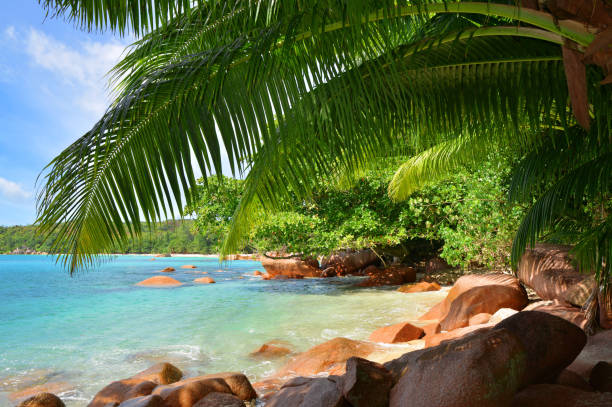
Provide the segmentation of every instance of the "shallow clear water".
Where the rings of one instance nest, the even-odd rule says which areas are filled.
[[[252,360],[248,355],[262,344],[273,339],[287,340],[298,352],[337,336],[365,340],[373,330],[386,324],[415,319],[443,297],[443,292],[404,294],[391,290],[354,288],[355,278],[265,281],[247,274],[263,267],[256,261],[235,261],[221,265],[215,258],[159,258],[153,261],[143,256],[120,256],[92,271],[71,277],[48,256],[0,256],[0,406],[12,405],[7,395],[28,385],[45,382],[56,383],[58,391],[69,406],[84,406],[99,389],[111,381],[130,376],[160,361],[170,361],[190,375],[232,370],[243,371],[254,381],[272,373],[283,361]],[[169,275],[186,284],[173,288],[147,288],[134,285],[138,282],[155,275],[162,275],[158,271],[170,265],[178,270]],[[202,275],[193,271],[207,271],[218,283],[200,286],[191,282]],[[196,264],[197,270],[179,269],[184,264]]]

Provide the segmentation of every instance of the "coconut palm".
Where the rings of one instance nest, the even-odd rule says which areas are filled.
[[[63,16],[86,29],[109,29],[141,35],[111,73],[116,99],[93,128],[56,157],[43,172],[44,184],[38,197],[40,230],[46,234],[57,232],[53,245],[71,272],[90,265],[115,243],[140,232],[142,217],[149,223],[171,215],[192,199],[190,189],[196,185],[195,166],[206,176],[221,172],[222,157],[226,154],[235,174],[248,171],[242,200],[222,251],[228,254],[241,245],[254,219],[276,209],[291,193],[306,198],[317,181],[334,174],[354,172],[376,157],[401,145],[422,153],[401,167],[390,187],[390,195],[401,200],[417,187],[442,177],[458,165],[482,158],[490,149],[509,144],[526,155],[515,177],[513,198],[524,197],[524,190],[540,193],[516,237],[514,257],[585,199],[605,199],[610,190],[610,91],[604,84],[609,80],[605,30],[606,3],[588,0],[595,13],[562,15],[558,4],[536,11],[537,2],[493,1],[324,0],[315,2],[265,0],[96,2],[81,0],[39,0],[50,14]],[[610,273],[611,246],[609,219],[581,232],[581,260],[606,278]],[[560,134],[582,134],[585,154],[565,168],[573,145]],[[600,65],[584,66],[583,54]],[[555,154],[565,147],[567,154],[555,162]]]

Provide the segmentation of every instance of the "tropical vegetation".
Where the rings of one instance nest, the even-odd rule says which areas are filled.
[[[525,157],[515,170],[509,197],[530,205],[518,228],[512,253],[515,264],[526,246],[556,229],[573,235],[581,268],[596,272],[602,289],[606,290],[612,265],[612,221],[608,215],[611,180],[612,63],[607,28],[612,18],[607,0],[575,1],[322,0],[317,2],[262,0],[90,2],[83,0],[39,0],[45,8],[87,29],[110,29],[122,34],[130,31],[140,36],[112,72],[116,100],[94,127],[54,159],[44,173],[45,184],[39,195],[39,223],[44,234],[58,233],[52,243],[55,251],[71,254],[64,259],[71,271],[88,266],[96,255],[141,229],[141,217],[149,224],[194,201],[190,192],[197,184],[195,166],[207,177],[221,171],[223,155],[227,156],[235,174],[248,173],[239,206],[234,214],[222,251],[227,254],[242,246],[253,225],[266,214],[281,210],[284,201],[294,196],[305,200],[323,180],[359,172],[372,161],[399,147],[418,154],[401,166],[388,189],[394,200],[407,199],[416,190],[455,171],[456,166],[476,161],[503,146],[521,152]],[[599,210],[590,223],[578,223],[575,216],[595,206]]]

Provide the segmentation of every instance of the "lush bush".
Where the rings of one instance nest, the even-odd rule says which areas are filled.
[[[504,157],[497,157],[475,168],[466,168],[447,180],[425,188],[406,201],[398,203],[391,201],[387,194],[387,186],[399,162],[399,158],[382,161],[355,179],[346,187],[342,188],[336,183],[327,183],[319,186],[310,200],[287,202],[283,211],[262,218],[251,232],[248,245],[259,251],[279,251],[317,255],[344,248],[371,248],[381,254],[414,260],[436,249],[450,264],[465,267],[477,265],[500,267],[507,265],[512,238],[522,211],[521,207],[510,207],[505,203],[510,166]],[[223,183],[211,178],[208,188],[202,186],[199,190],[199,202],[186,210],[196,215],[195,225],[200,232],[217,235],[221,240],[239,200],[243,181],[226,178]]]

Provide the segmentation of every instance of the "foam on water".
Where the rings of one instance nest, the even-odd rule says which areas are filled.
[[[274,372],[284,362],[251,359],[248,354],[265,342],[276,339],[290,342],[298,352],[338,336],[365,340],[373,330],[383,325],[416,318],[444,296],[442,292],[407,294],[398,293],[393,290],[354,288],[355,279],[321,279],[265,281],[246,274],[262,268],[260,262],[236,261],[220,266],[216,259],[187,257],[159,258],[154,262],[143,256],[121,256],[93,271],[70,278],[51,258],[42,256],[0,256],[0,406],[11,405],[7,397],[11,392],[40,383],[68,383],[71,388],[60,393],[69,407],[84,406],[99,389],[113,380],[128,377],[160,361],[170,361],[190,375],[232,370],[242,370],[254,381]],[[157,289],[134,286],[138,282],[155,275],[166,266],[178,270],[170,275],[185,284],[181,287]],[[179,269],[183,264],[193,264],[216,280],[218,284],[200,285],[191,283],[198,276],[193,270]]]

